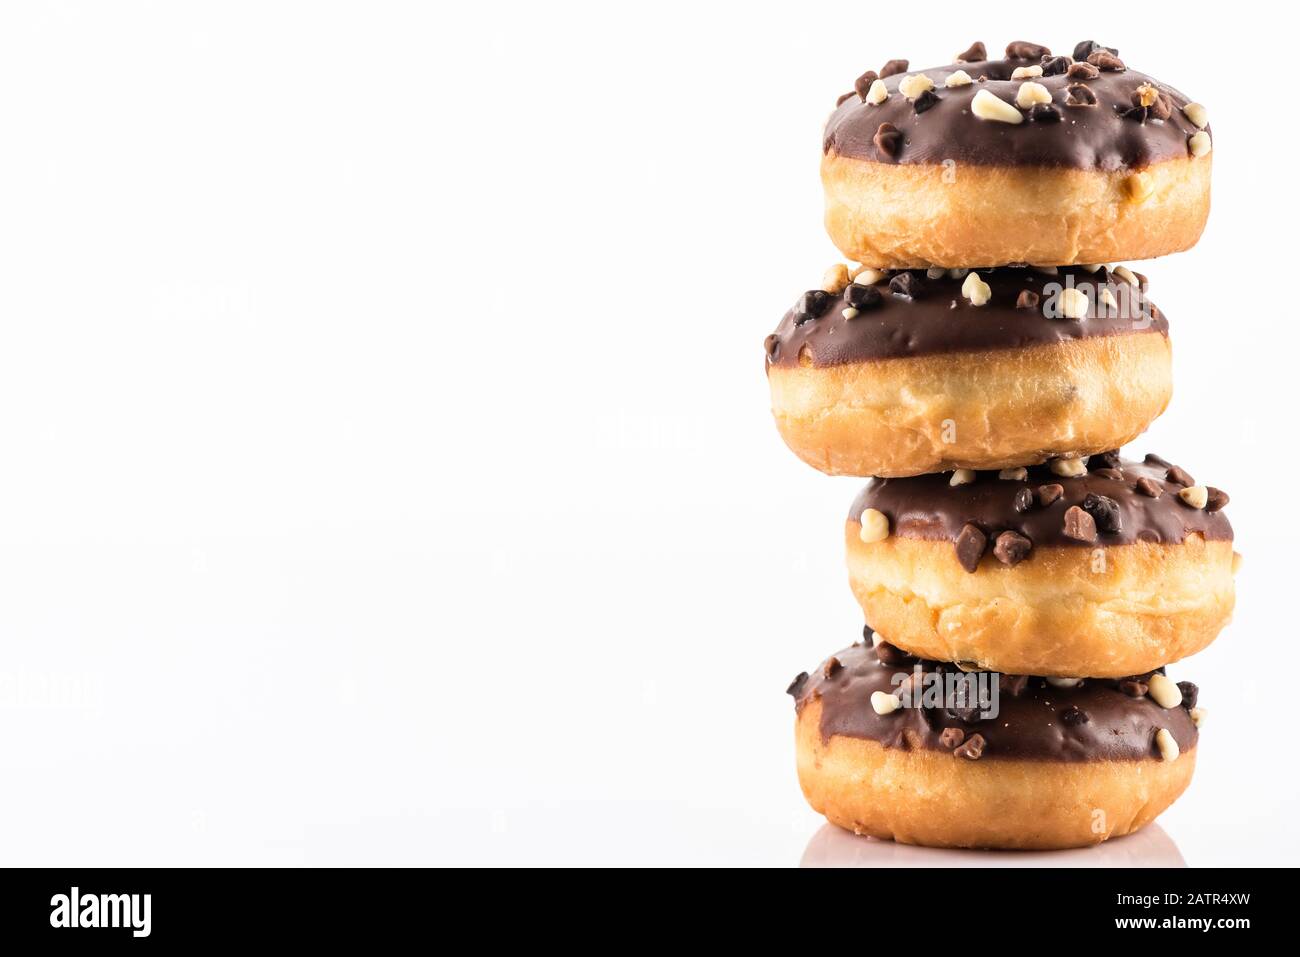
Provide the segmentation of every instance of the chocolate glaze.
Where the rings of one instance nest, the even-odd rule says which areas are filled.
[[[824,742],[836,735],[874,740],[889,748],[952,751],[939,740],[945,728],[959,728],[968,736],[979,733],[986,741],[981,761],[1004,759],[1076,762],[1112,760],[1161,760],[1154,738],[1161,727],[1168,730],[1183,753],[1197,744],[1198,732],[1186,705],[1164,710],[1149,697],[1133,698],[1117,689],[1122,679],[1085,679],[1079,687],[1065,689],[1053,687],[1041,678],[1031,677],[1018,697],[1001,688],[997,718],[961,720],[938,708],[902,708],[883,716],[876,713],[869,702],[873,691],[895,692],[894,675],[911,672],[918,662],[925,673],[958,671],[953,664],[915,659],[886,666],[868,642],[835,653],[841,665],[828,679],[821,668],[791,687],[798,713],[813,699],[821,702],[820,732]],[[1068,724],[1060,715],[1073,706],[1085,712],[1088,720]]]
[[[1122,480],[1093,472],[1074,478],[1055,476],[1046,465],[1029,467],[1027,482],[999,479],[997,471],[979,472],[974,483],[950,487],[950,474],[932,474],[906,478],[872,479],[854,500],[848,520],[857,523],[864,508],[878,509],[890,519],[891,534],[907,538],[937,541],[955,541],[966,523],[973,523],[991,537],[1008,528],[1028,537],[1036,548],[1047,546],[1093,547],[1144,542],[1177,545],[1196,532],[1208,540],[1232,541],[1232,528],[1225,514],[1187,507],[1176,495],[1181,486],[1164,478],[1169,466],[1152,462],[1140,463],[1125,460],[1118,463]],[[1100,532],[1095,543],[1082,542],[1063,535],[1065,512],[1072,506],[1081,505],[1089,492],[1108,497],[1117,503],[1122,528],[1116,532]],[[1061,497],[1046,507],[1036,505],[1024,513],[1016,511],[1014,499],[1023,488],[1035,489],[1044,484],[1059,484],[1064,490]],[[1163,491],[1158,498],[1150,498],[1134,488],[1138,478],[1151,478]]]
[[[1015,68],[1039,64],[1027,59],[959,63],[891,76],[883,81],[891,96],[879,105],[866,104],[857,96],[848,97],[831,115],[824,133],[823,152],[865,160],[911,164],[940,164],[945,160],[980,166],[1037,166],[1109,171],[1144,167],[1158,162],[1189,157],[1187,139],[1198,130],[1181,110],[1190,101],[1184,94],[1137,71],[1103,72],[1092,80],[1079,80],[1063,74],[1031,79],[1048,89],[1063,120],[1052,123],[1026,121],[1017,125],[980,119],[971,112],[971,100],[984,89],[1013,105],[1021,82],[1009,79]],[[1120,114],[1131,107],[1134,90],[1148,82],[1170,98],[1173,109],[1169,119],[1140,122]],[[897,89],[904,77],[922,72],[932,78],[939,101],[921,114]],[[890,123],[902,133],[904,143],[895,160],[881,157],[873,140],[881,123]],[[1096,95],[1097,105],[1085,107],[1065,106],[1067,87],[1080,82]],[[960,68],[976,81],[964,87],[945,88],[945,78]]]
[[[944,353],[1000,350],[1049,345],[1091,337],[1143,333],[1168,334],[1168,320],[1137,288],[1103,268],[1091,274],[1081,267],[1061,267],[1054,277],[1030,268],[1007,267],[977,271],[991,289],[991,300],[978,308],[962,295],[962,279],[946,275],[937,279],[926,279],[924,271],[915,272],[925,290],[922,299],[905,299],[891,293],[887,279],[875,285],[882,295],[880,304],[863,310],[852,320],[841,315],[847,304],[844,294],[834,298],[824,315],[798,325],[794,308],[786,313],[767,344],[768,365],[826,367],[872,360]],[[1089,314],[1085,319],[1049,318],[1043,313],[1049,299],[1044,289],[1054,283],[1064,287],[1068,279],[1090,298]],[[1024,290],[1041,296],[1038,308],[1016,308],[1017,299]],[[1099,301],[1102,289],[1109,289],[1120,308],[1109,309]]]

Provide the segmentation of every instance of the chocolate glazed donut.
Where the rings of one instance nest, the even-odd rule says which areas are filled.
[[[931,846],[1053,848],[1089,845],[1139,829],[1166,809],[1183,792],[1193,773],[1200,719],[1196,687],[1187,681],[1175,684],[1160,670],[1116,680],[1098,679],[1053,683],[1040,677],[1000,674],[967,675],[951,664],[915,659],[867,632],[868,641],[836,653],[810,675],[801,673],[788,689],[796,703],[797,760],[801,786],[812,807],[834,823],[860,834]],[[956,676],[999,689],[983,711],[944,699],[923,707],[921,697],[904,699],[899,687]]]
[[[989,60],[980,43],[949,65],[908,72],[906,60],[860,76],[853,94],[845,94],[827,123],[823,140],[822,176],[826,194],[826,225],[833,241],[849,259],[879,268],[1020,264],[1060,265],[1149,258],[1189,248],[1198,239],[1208,214],[1212,139],[1204,108],[1173,88],[1127,67],[1114,51],[1089,42],[1077,46],[1071,56],[1055,56],[1045,47],[1018,41],[1008,46],[1005,59]]]
[[[864,269],[851,284],[843,266],[829,272],[823,289],[806,292],[766,341],[766,364],[775,422],[787,445],[805,461],[828,474],[897,477],[961,468],[994,469],[1042,462],[1053,455],[1098,453],[1131,441],[1166,408],[1171,392],[1171,351],[1166,318],[1145,294],[1145,278],[1123,267],[1071,267],[1046,271],[1024,268],[884,273]]]
[[[1025,674],[1114,677],[1144,672],[1194,653],[1210,643],[1230,618],[1234,602],[1232,528],[1222,511],[1228,496],[1155,455],[1136,463],[1110,453],[1087,460],[1055,460],[1047,466],[982,473],[968,472],[871,481],[854,500],[845,528],[850,584],[866,616],[891,643],[926,658],[974,663],[979,668]]]

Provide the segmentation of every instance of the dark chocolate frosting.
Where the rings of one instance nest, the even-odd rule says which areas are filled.
[[[1087,678],[1074,688],[1053,687],[1044,678],[1029,677],[1017,694],[1015,676],[1001,676],[997,717],[982,720],[972,711],[959,718],[943,708],[904,707],[885,715],[877,714],[870,702],[873,692],[894,693],[898,687],[895,675],[912,673],[918,664],[923,673],[960,671],[952,664],[901,656],[896,664],[884,664],[868,641],[835,653],[839,665],[827,676],[824,666],[811,675],[801,675],[789,689],[799,713],[810,701],[821,701],[820,733],[824,742],[836,735],[874,740],[889,748],[953,751],[953,745],[942,740],[945,729],[960,729],[966,738],[978,734],[985,740],[981,760],[1007,759],[1076,762],[1104,760],[1161,760],[1155,740],[1158,729],[1168,729],[1182,753],[1195,746],[1198,736],[1187,693],[1181,705],[1165,710],[1148,696],[1133,697],[1119,689],[1125,679]]]
[[[854,500],[848,520],[858,522],[863,509],[874,508],[888,516],[892,535],[915,539],[955,542],[967,522],[976,525],[991,539],[1006,529],[1025,535],[1035,546],[1076,546],[1091,547],[1142,542],[1179,545],[1191,534],[1199,534],[1207,540],[1231,541],[1234,533],[1224,512],[1193,508],[1181,501],[1177,492],[1188,484],[1165,477],[1174,466],[1152,455],[1143,463],[1093,455],[1086,475],[1071,478],[1054,475],[1046,465],[1028,467],[1026,481],[1000,479],[996,471],[977,472],[974,483],[950,486],[951,472],[904,478],[872,479]],[[1065,513],[1075,505],[1091,512],[1096,510],[1088,495],[1104,497],[1115,503],[1119,528],[1109,531],[1098,521],[1096,541],[1086,542],[1065,535]],[[1045,485],[1059,485],[1063,492],[1046,506],[1037,501],[1024,511],[1017,510],[1017,499],[1024,490],[1035,490]],[[1151,497],[1136,487],[1143,478],[1160,489],[1159,497]],[[1113,463],[1118,472],[1106,467],[1104,461]]]
[[[931,280],[924,271],[911,271],[920,288],[919,298],[905,298],[891,292],[888,278],[875,285],[881,297],[849,320],[843,316],[851,290],[832,297],[821,316],[805,320],[796,307],[787,312],[766,344],[768,364],[783,367],[806,365],[825,367],[864,361],[942,353],[986,351],[1049,345],[1092,337],[1141,333],[1169,334],[1167,318],[1136,287],[1104,267],[1090,273],[1082,267],[1061,267],[1055,276],[1030,268],[1005,267],[977,272],[991,290],[990,301],[977,307],[961,293],[964,279],[947,274]],[[1089,313],[1084,319],[1048,318],[1044,311],[1051,298],[1046,289],[1071,283],[1089,298]],[[1022,292],[1040,298],[1034,307],[1016,307]],[[1104,288],[1110,291],[1118,307],[1110,308],[1101,301]]]
[[[1037,166],[1109,171],[1140,168],[1159,162],[1189,156],[1188,138],[1199,130],[1181,111],[1190,101],[1184,94],[1135,70],[1103,71],[1089,80],[1062,74],[1029,78],[1051,92],[1053,108],[1061,115],[1057,123],[1026,120],[1018,125],[978,118],[971,110],[971,101],[983,89],[1014,106],[1021,80],[1009,79],[1016,68],[1040,65],[1038,58],[965,62],[893,75],[882,80],[891,95],[880,105],[865,103],[859,95],[848,96],[826,123],[823,151],[864,160],[908,164],[942,164],[945,160],[980,166]],[[1134,107],[1134,92],[1145,83],[1153,86],[1167,97],[1171,115],[1164,119],[1149,116],[1143,121],[1123,115]],[[934,81],[936,101],[921,113],[898,91],[901,80],[923,72]],[[882,123],[893,124],[903,138],[896,157],[883,156],[873,140]],[[1067,87],[1078,84],[1088,88],[1097,100],[1092,106],[1066,106]],[[947,76],[962,69],[975,81],[964,87],[945,88]]]

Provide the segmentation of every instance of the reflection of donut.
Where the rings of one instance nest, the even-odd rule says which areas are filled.
[[[907,658],[892,647],[858,644],[829,658],[813,676],[800,675],[789,689],[796,702],[797,763],[802,789],[811,806],[833,823],[857,833],[909,843],[937,846],[1046,849],[1083,846],[1132,832],[1150,822],[1181,794],[1193,775],[1197,742],[1195,686],[1152,677],[1179,699],[1158,703],[1140,680],[1086,679],[1074,687],[1056,687],[1041,678],[988,674],[965,677],[952,665]],[[998,694],[982,714],[944,700],[911,699],[911,705],[899,705],[899,682],[940,687],[957,678],[997,682]]]
[[[1132,834],[1087,847],[1033,851],[974,850],[965,848],[932,848],[873,839],[864,835],[856,835],[829,823],[823,823],[808,841],[799,863],[800,868],[861,868],[1010,867],[1172,868],[1188,867],[1177,845],[1157,821]]]
[[[765,343],[773,413],[784,440],[803,460],[829,474],[905,476],[961,467],[993,469],[1041,462],[1053,455],[1094,453],[1117,447],[1136,437],[1166,408],[1171,392],[1171,354],[1166,319],[1144,294],[1142,277],[1123,268],[1010,269],[976,272],[862,272],[852,284],[840,266],[827,273],[826,288],[805,293]]]
[[[1072,57],[1051,57],[1045,48],[1023,43],[1009,46],[1007,60],[987,60],[981,44],[951,65],[909,73],[904,60],[899,71],[878,79],[868,70],[831,116],[824,133],[822,175],[826,196],[826,225],[832,239],[848,258],[879,268],[990,266],[1014,263],[1053,265],[1149,258],[1190,248],[1201,235],[1210,203],[1211,140],[1204,109],[1173,89],[1127,67],[1108,51],[1081,44]]]
[[[869,621],[894,644],[927,658],[967,662],[992,670],[1059,676],[1119,676],[1146,671],[1207,647],[1228,620],[1234,605],[1232,529],[1221,509],[1228,497],[1219,490],[1196,485],[1191,476],[1154,455],[1137,464],[1111,454],[1091,457],[1084,475],[1057,475],[1085,468],[1080,460],[1059,460],[1018,473],[959,473],[871,481],[857,497],[847,520],[846,537],[850,584]]]

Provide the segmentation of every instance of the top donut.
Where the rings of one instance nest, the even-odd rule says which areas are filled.
[[[1175,89],[1128,67],[1115,50],[1087,40],[1063,56],[1037,44],[1018,41],[1008,45],[1004,59],[990,60],[982,43],[975,43],[948,66],[911,71],[907,60],[893,60],[857,79],[854,92],[843,94],[824,131],[822,168],[828,233],[846,258],[880,269],[969,268],[1021,264],[1055,266],[1150,258],[1190,248],[1199,238],[1209,211],[1212,138],[1205,109]]]

